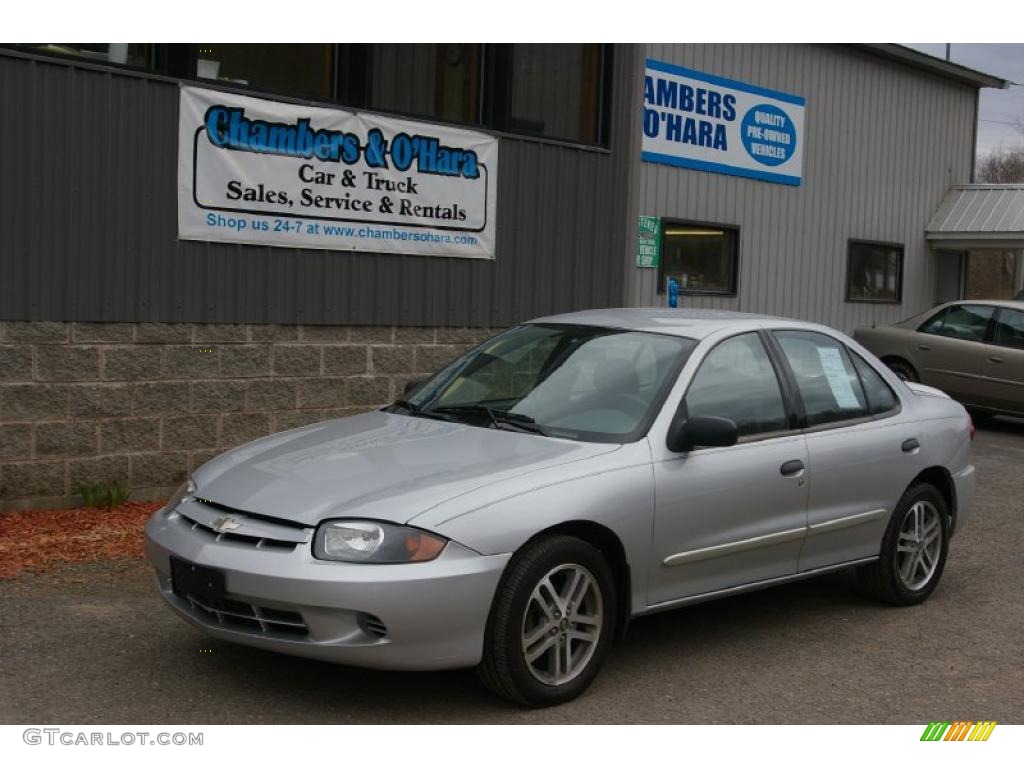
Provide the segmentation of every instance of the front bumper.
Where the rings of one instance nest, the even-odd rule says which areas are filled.
[[[315,560],[308,542],[289,549],[263,549],[244,542],[221,540],[193,529],[189,522],[176,513],[159,510],[145,527],[147,557],[155,568],[159,594],[178,615],[215,637],[260,648],[327,661],[382,669],[421,670],[474,666],[480,661],[488,612],[501,574],[510,554],[484,556],[450,541],[436,561],[396,565],[353,564]],[[211,611],[172,592],[170,556],[223,571],[232,615]]]

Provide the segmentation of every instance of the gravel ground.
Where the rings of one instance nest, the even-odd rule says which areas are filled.
[[[481,689],[472,672],[399,674],[334,666],[211,641],[173,616],[155,596],[147,567],[133,560],[72,566],[0,582],[0,720],[5,723],[726,723],[926,723],[939,718],[1024,723],[1024,421],[998,420],[979,432],[974,448],[979,484],[973,520],[955,537],[943,581],[928,603],[908,610],[885,607],[858,596],[848,574],[839,574],[636,620],[591,690],[576,702],[537,712],[510,707]]]

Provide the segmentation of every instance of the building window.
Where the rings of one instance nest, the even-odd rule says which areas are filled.
[[[406,44],[264,44],[206,43],[195,44],[52,44],[18,47],[65,57],[71,56],[109,65],[139,67],[184,80],[193,79],[370,110],[483,127],[497,131],[606,147],[612,46],[601,44],[480,44],[476,43]]]
[[[250,87],[260,90],[320,99],[330,99],[333,94],[333,44],[231,44],[206,43],[198,45],[196,56],[196,78]]]
[[[127,43],[47,43],[28,46],[44,53],[75,57],[96,63],[127,66],[146,69],[154,69],[154,44]]]
[[[975,250],[967,253],[964,295],[966,299],[1013,299],[1016,293],[1017,255],[1014,251],[985,250]]]
[[[847,301],[862,302],[900,303],[902,297],[902,274],[904,245],[852,240],[849,241],[848,262]]]
[[[374,44],[342,46],[341,56],[342,86],[338,95],[341,101],[356,107],[475,125],[480,124],[480,104],[483,46],[478,44],[442,43],[438,44]]]
[[[538,136],[589,144],[605,144],[604,125],[607,55],[606,47],[598,44],[515,44],[488,47],[489,112],[487,122],[488,126],[505,132]]]
[[[666,221],[663,225],[661,269],[658,292],[664,291],[667,278],[675,279],[681,293],[735,295],[737,291],[738,229],[724,226]]]

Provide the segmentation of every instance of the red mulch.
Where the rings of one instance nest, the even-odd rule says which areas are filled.
[[[41,572],[69,563],[79,563],[122,558],[143,558],[143,526],[153,512],[162,506],[164,502],[128,502],[110,509],[82,508],[55,510],[32,510],[0,514],[0,579],[13,578],[24,571]]]

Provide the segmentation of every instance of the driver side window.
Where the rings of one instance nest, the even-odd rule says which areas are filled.
[[[712,416],[730,419],[736,423],[739,437],[786,430],[788,422],[781,390],[774,368],[759,336],[752,332],[736,336],[720,343],[705,357],[691,383],[685,399],[688,416]]]
[[[984,342],[989,322],[994,312],[994,307],[979,305],[955,305],[947,308],[934,316],[920,326],[919,332],[969,341]]]

